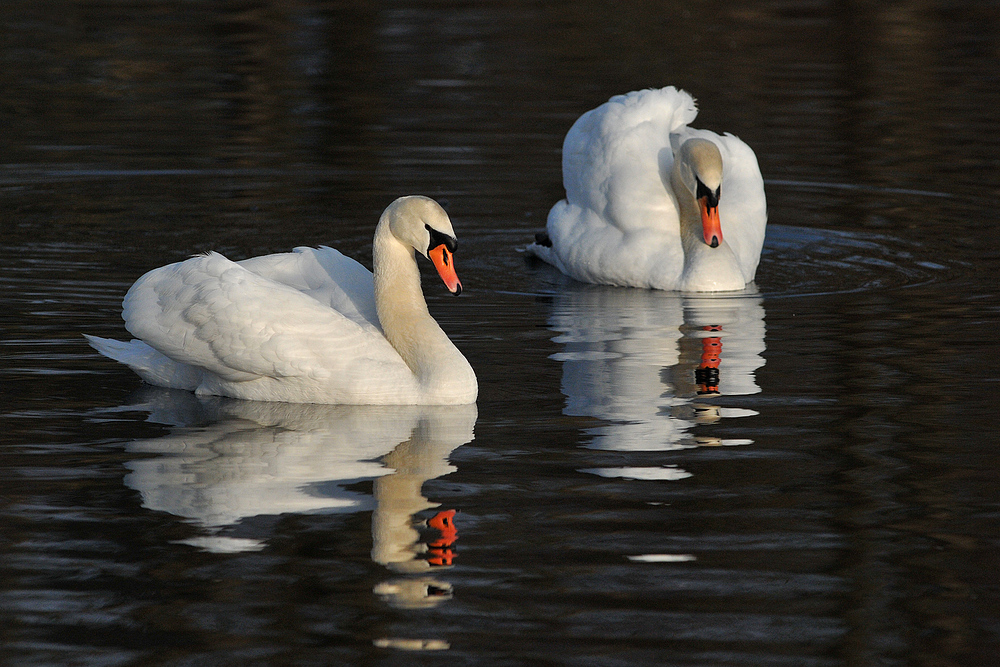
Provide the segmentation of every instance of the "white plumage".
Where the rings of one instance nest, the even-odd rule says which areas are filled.
[[[527,250],[577,280],[593,283],[688,291],[720,291],[741,289],[754,279],[764,238],[766,209],[763,182],[754,152],[744,142],[729,133],[722,135],[689,127],[697,113],[693,97],[671,86],[622,94],[581,116],[567,134],[563,148],[563,178],[567,196],[550,210],[545,236]],[[711,194],[718,195],[717,207],[722,239],[718,247],[709,247],[698,210],[703,200],[697,186],[700,181]],[[717,148],[718,159],[703,150],[681,149],[691,139],[707,140]]]
[[[461,404],[474,402],[479,389],[472,367],[429,314],[422,294],[413,250],[432,256],[450,289],[460,290],[449,250],[437,242],[446,237],[454,248],[454,233],[448,216],[432,199],[405,196],[388,207],[376,228],[373,261],[375,276],[359,263],[330,248],[298,248],[294,251],[233,262],[214,252],[150,271],[132,286],[125,298],[123,312],[127,330],[138,339],[126,342],[86,336],[96,350],[131,367],[149,384],[244,399],[309,403],[379,404]],[[438,263],[442,253],[448,255],[443,267]]]

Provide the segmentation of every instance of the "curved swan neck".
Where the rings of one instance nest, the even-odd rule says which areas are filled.
[[[376,229],[373,244],[373,272],[376,306],[380,321],[385,329],[386,323],[383,317],[383,311],[391,320],[394,313],[402,313],[409,310],[429,316],[421,288],[419,271],[414,255],[414,250],[394,236],[389,227],[388,221],[383,218]]]
[[[425,379],[440,362],[442,348],[454,348],[447,336],[430,315],[421,288],[419,271],[414,255],[413,248],[399,240],[390,230],[388,220],[384,215],[375,232],[373,247],[373,272],[376,310],[384,335],[419,379]]]
[[[701,230],[702,224],[697,202],[693,194],[685,183],[681,173],[681,161],[680,156],[676,156],[670,174],[671,186],[677,201],[680,224],[680,236],[686,258],[698,252],[697,245],[705,245],[701,239]],[[711,250],[707,245],[706,249]]]

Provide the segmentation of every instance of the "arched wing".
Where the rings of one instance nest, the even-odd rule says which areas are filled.
[[[568,203],[590,209],[610,223],[626,231],[651,224],[665,225],[664,219],[677,223],[676,205],[671,199],[666,185],[672,160],[669,143],[670,133],[691,122],[697,114],[693,98],[687,92],[668,88],[643,90],[617,96],[580,117],[567,134],[563,148],[563,174]]]
[[[239,265],[257,274],[300,291],[363,326],[367,324],[381,329],[375,308],[373,276],[371,272],[357,261],[330,247],[321,246],[317,248],[298,247],[291,253],[284,253],[262,256],[240,261]]]
[[[261,377],[309,377],[321,381],[340,374],[351,375],[351,365],[375,363],[387,370],[397,366],[400,373],[408,369],[374,324],[363,317],[351,318],[295,287],[294,271],[285,265],[287,283],[253,271],[268,267],[268,262],[237,264],[214,252],[151,271],[137,281],[125,297],[123,314],[128,331],[173,360],[206,369],[225,380],[237,382]],[[335,299],[333,290],[317,285],[315,289],[335,300],[348,297],[349,289]],[[271,259],[270,268],[281,265],[280,259]]]

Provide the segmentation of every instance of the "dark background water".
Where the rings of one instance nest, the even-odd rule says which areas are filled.
[[[381,2],[246,0],[151,2],[9,0],[0,7],[0,663],[13,665],[549,665],[988,665],[1000,647],[997,449],[1000,143],[1000,8],[990,2]],[[482,389],[476,412],[267,407],[145,390],[131,373],[89,350],[81,333],[121,337],[120,297],[143,271],[212,248],[237,259],[301,245],[330,244],[368,264],[373,223],[392,198],[412,192],[446,200],[461,241],[457,264],[467,293],[454,300],[428,278],[429,307],[477,369]],[[702,298],[576,285],[518,253],[561,195],[560,142],[575,118],[618,92],[670,84],[692,91],[702,110],[695,126],[736,133],[756,150],[766,181],[771,222],[755,294]],[[698,398],[693,379],[708,324],[723,327],[722,397]],[[457,509],[453,545],[431,529],[409,529],[442,509]]]

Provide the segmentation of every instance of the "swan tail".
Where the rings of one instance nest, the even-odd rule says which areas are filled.
[[[532,256],[554,265],[552,241],[547,231],[543,231],[535,234],[535,241],[525,247],[525,251]]]
[[[525,247],[525,251],[527,254],[545,262],[556,267],[556,261],[553,254],[553,248],[549,245],[544,245],[537,242],[529,244]]]
[[[84,334],[85,338],[92,347],[104,356],[128,366],[146,382],[156,386],[194,391],[202,381],[201,372],[190,366],[176,362],[140,340],[132,340],[127,342]]]

